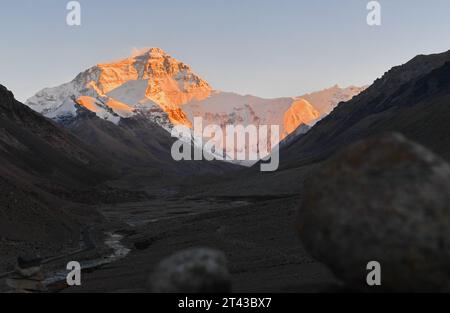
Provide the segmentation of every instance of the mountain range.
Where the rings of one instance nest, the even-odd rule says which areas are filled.
[[[92,209],[92,204],[138,201],[161,195],[171,195],[181,186],[189,186],[197,176],[217,176],[238,171],[241,167],[217,161],[175,162],[171,156],[171,147],[174,141],[169,132],[175,124],[191,127],[193,116],[200,116],[210,123],[224,124],[277,123],[288,133],[294,131],[297,126],[312,122],[322,116],[306,99],[296,98],[264,99],[213,90],[208,83],[195,74],[187,65],[174,59],[161,50],[153,48],[123,60],[107,64],[100,64],[81,73],[72,81],[59,87],[45,89],[28,100],[25,105],[17,101],[9,90],[0,86],[0,177],[2,193],[0,197],[1,219],[0,236],[5,260],[12,261],[17,254],[35,246],[42,254],[51,254],[77,245],[81,229],[103,220],[97,211]],[[323,92],[324,96],[314,103],[331,108],[340,100],[350,98],[361,90],[357,88],[342,89],[336,86]]]
[[[155,123],[169,132],[174,125],[182,125],[191,128],[195,117],[202,117],[204,128],[208,125],[218,125],[223,128],[227,125],[278,125],[280,129],[280,139],[284,138],[293,132],[301,125],[311,125],[331,111],[339,102],[349,100],[366,88],[355,87],[341,88],[337,86],[303,96],[272,99],[265,99],[250,95],[244,96],[234,93],[214,90],[206,81],[193,72],[191,67],[175,59],[159,48],[150,48],[125,59],[105,64],[99,64],[81,73],[72,81],[57,87],[44,89],[26,101],[26,104],[36,111],[61,123],[69,124],[77,117],[82,108],[94,113],[97,117],[121,126],[130,118],[137,116]],[[249,148],[247,143],[235,147],[236,153]],[[226,150],[226,144],[221,142],[217,144],[221,150]],[[194,135],[202,137],[201,132]]]
[[[282,141],[279,148],[280,167],[275,173],[260,173],[259,163],[228,178],[213,184],[206,190],[199,191],[206,195],[213,194],[225,196],[241,194],[241,196],[268,195],[292,195],[301,194],[304,179],[313,168],[319,166],[331,156],[352,143],[372,135],[388,132],[398,132],[428,148],[446,160],[450,160],[450,118],[450,51],[442,53],[429,55],[419,55],[406,63],[392,68],[363,91],[348,101],[342,102],[326,116],[311,127],[302,126]]]
[[[449,126],[450,108],[450,52],[432,55],[420,55],[403,65],[392,68],[362,93],[350,100],[338,106],[332,113],[321,120],[306,134],[298,138],[296,142],[281,150],[282,167],[289,168],[327,158],[332,153],[350,143],[368,136],[382,132],[395,131],[403,134],[410,139],[420,143],[440,155],[446,160],[450,160],[450,130]]]

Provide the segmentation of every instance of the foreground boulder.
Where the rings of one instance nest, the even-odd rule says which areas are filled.
[[[450,166],[425,148],[409,141],[399,134],[384,134],[351,145],[330,159],[314,173],[306,183],[304,196],[299,211],[298,227],[301,238],[306,248],[314,257],[328,265],[351,289],[364,290],[369,288],[366,282],[366,277],[369,272],[366,268],[368,262],[377,261],[381,266],[381,285],[377,290],[394,291],[450,291]]]
[[[162,293],[222,293],[231,291],[231,277],[228,270],[226,257],[222,252],[209,249],[200,248],[198,249],[190,249],[179,252],[165,259],[159,263],[154,272],[149,279],[149,288],[151,292]]]

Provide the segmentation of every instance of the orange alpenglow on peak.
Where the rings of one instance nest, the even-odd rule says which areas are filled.
[[[296,130],[299,126],[303,124],[308,125],[314,122],[320,117],[320,113],[307,101],[303,99],[298,99],[293,102],[291,106],[284,114],[284,132],[281,137],[284,138],[288,135]]]
[[[113,99],[109,99],[106,103],[106,107],[107,106],[117,113],[121,116],[128,117],[126,116],[131,116],[134,110],[133,108],[126,104],[125,104]]]
[[[209,94],[212,89],[208,83],[193,73],[189,66],[173,58],[158,47],[144,50],[143,54],[137,54],[125,59],[110,63],[99,64],[95,67],[99,70],[97,84],[102,93],[106,94],[125,83],[134,80],[150,80],[153,87],[149,90],[155,90],[159,89],[168,93],[176,93],[187,94],[196,90],[200,90]],[[162,87],[168,87],[168,90]]]
[[[95,98],[90,97],[86,96],[82,96],[77,99],[77,103],[81,106],[87,109],[92,112],[96,112],[95,113],[99,111],[98,107],[95,103]]]
[[[100,96],[108,97],[109,93],[123,86],[132,88],[133,82],[135,85],[139,81],[144,81],[146,85],[145,91],[142,95],[142,100],[147,99],[152,101],[160,107],[163,111],[167,113],[170,120],[173,124],[182,124],[190,127],[191,123],[185,114],[181,112],[180,106],[193,100],[202,100],[208,97],[211,93],[212,89],[208,83],[192,72],[191,68],[187,65],[173,58],[169,55],[159,48],[149,48],[134,53],[128,58],[110,63],[98,64],[94,69],[93,79],[87,83],[86,87],[91,89]],[[123,103],[126,105],[133,105],[136,103]]]

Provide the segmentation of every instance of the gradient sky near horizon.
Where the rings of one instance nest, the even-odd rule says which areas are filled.
[[[382,7],[382,26],[370,28],[366,22],[368,0],[321,0],[317,1],[279,0],[80,0],[82,7],[82,27],[70,27],[66,25],[66,0],[0,0],[0,32],[1,38],[0,61],[0,83],[11,89],[19,100],[24,101],[42,88],[54,86],[70,81],[80,72],[96,64],[127,57],[134,48],[159,47],[178,59],[192,66],[194,71],[209,82],[216,89],[266,97],[296,96],[338,84],[342,86],[370,84],[392,66],[404,63],[416,55],[442,52],[450,49],[450,0],[380,0]]]

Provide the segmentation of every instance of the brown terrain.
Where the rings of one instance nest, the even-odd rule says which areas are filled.
[[[176,164],[169,160],[170,141],[153,126],[144,126],[137,117],[118,127],[99,119],[88,112],[61,127],[33,112],[13,99],[11,94],[2,87],[0,106],[0,164],[2,191],[0,206],[4,226],[0,227],[1,249],[8,257],[2,259],[4,271],[11,267],[15,254],[33,248],[50,256],[60,255],[75,248],[79,241],[82,227],[88,225],[93,229],[81,241],[92,241],[97,250],[96,257],[104,252],[103,238],[105,231],[123,235],[121,244],[131,250],[123,259],[85,271],[82,286],[73,288],[53,287],[66,292],[124,292],[146,291],[148,276],[159,261],[174,252],[191,247],[211,247],[223,251],[228,259],[234,291],[269,292],[310,292],[342,290],[342,285],[324,264],[312,258],[302,245],[296,231],[296,217],[304,196],[304,184],[308,184],[308,175],[334,154],[354,142],[379,133],[395,131],[424,146],[446,161],[450,160],[449,124],[450,120],[450,51],[439,55],[419,56],[404,65],[392,69],[361,94],[348,102],[342,103],[308,132],[290,140],[280,151],[281,168],[275,173],[260,173],[259,165],[245,169],[217,163]],[[64,266],[62,262],[49,265],[47,275]],[[91,259],[93,254],[83,253],[71,258]]]

